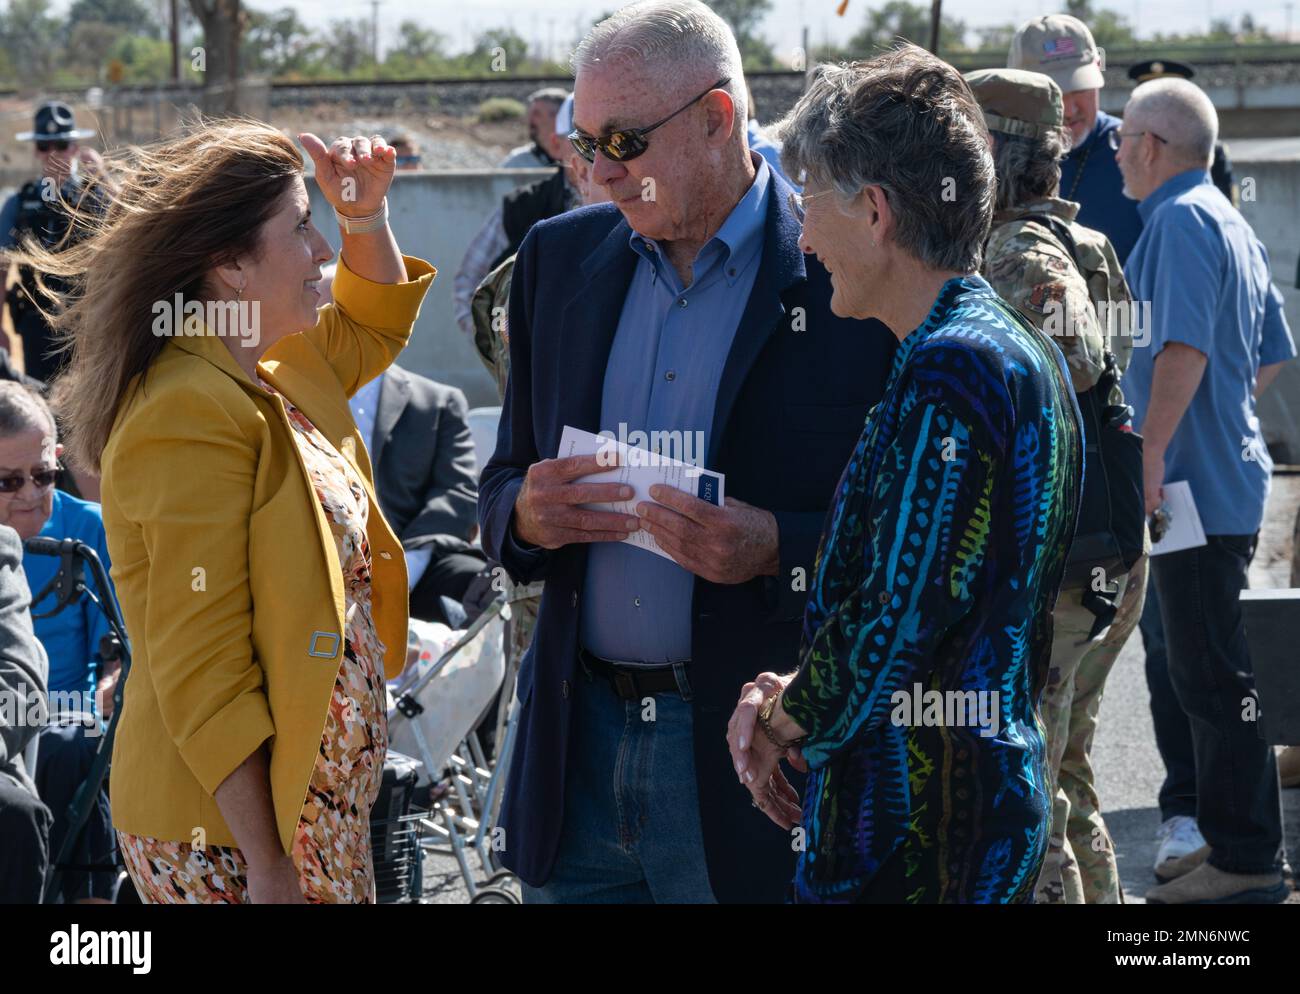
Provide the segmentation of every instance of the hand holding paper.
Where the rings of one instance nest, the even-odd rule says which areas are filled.
[[[578,455],[539,462],[530,467],[515,503],[513,525],[514,534],[521,541],[548,549],[555,549],[571,543],[623,540],[640,530],[640,522],[632,512],[614,513],[585,508],[581,505],[609,506],[600,503],[633,497],[629,487],[616,483],[573,483],[580,478],[589,479],[600,466],[595,455]]]
[[[741,583],[759,575],[776,575],[779,566],[778,531],[775,517],[769,512],[733,498],[724,500],[725,480],[723,475],[566,426],[561,443],[561,455],[582,451],[618,452],[620,467],[583,479],[591,481],[617,479],[633,487],[636,497],[609,506],[640,515],[643,531],[628,536],[626,540],[675,562],[696,575],[715,583]]]

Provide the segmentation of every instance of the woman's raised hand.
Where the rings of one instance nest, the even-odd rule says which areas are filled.
[[[375,214],[381,207],[395,172],[396,151],[377,135],[370,137],[339,137],[327,148],[321,139],[309,132],[298,135],[301,144],[315,164],[315,176],[322,193],[339,214],[352,217],[363,217]]]

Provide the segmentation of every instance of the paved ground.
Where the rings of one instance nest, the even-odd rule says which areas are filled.
[[[1155,853],[1154,833],[1160,821],[1155,801],[1164,772],[1154,743],[1140,638],[1136,632],[1122,653],[1108,682],[1093,759],[1106,818],[1116,845],[1122,881],[1129,901],[1141,904],[1143,894],[1154,884],[1151,869]],[[1289,587],[1292,532],[1300,502],[1300,475],[1277,475],[1274,481],[1258,552],[1251,573],[1252,587]],[[426,865],[427,898],[438,903],[465,903],[469,898],[453,859],[439,856]],[[1292,861],[1300,865],[1300,789],[1283,791],[1287,846]],[[1291,903],[1300,903],[1300,894],[1292,894]]]
[[[1154,834],[1160,822],[1155,800],[1165,772],[1156,751],[1149,707],[1141,639],[1135,632],[1118,660],[1107,683],[1093,757],[1104,814],[1116,846],[1122,882],[1128,899],[1137,902],[1155,882],[1151,873],[1155,852]],[[1251,572],[1251,587],[1289,587],[1292,531],[1300,501],[1300,475],[1276,475],[1258,551]],[[1282,792],[1288,852],[1293,863],[1300,863],[1300,790],[1293,789]],[[1292,894],[1291,902],[1300,904],[1300,894]]]

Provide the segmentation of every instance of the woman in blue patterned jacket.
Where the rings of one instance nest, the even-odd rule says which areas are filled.
[[[739,779],[773,821],[796,834],[799,861],[793,895],[800,902],[1028,902],[1046,850],[1050,813],[1042,728],[1035,711],[1049,664],[1052,612],[1075,524],[1081,484],[1081,429],[1067,368],[1056,345],[1021,319],[977,274],[995,195],[994,169],[982,115],[960,74],[921,49],[906,44],[870,62],[823,69],[782,127],[786,167],[806,177],[802,245],[832,272],[835,314],[883,320],[900,339],[883,401],[872,411],[833,498],[809,593],[798,672],[785,676],[765,672],[744,688],[728,736]],[[802,803],[779,768],[782,758],[810,771]]]

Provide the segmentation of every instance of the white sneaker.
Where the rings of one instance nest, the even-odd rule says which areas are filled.
[[[1204,847],[1206,843],[1197,826],[1195,818],[1188,816],[1174,816],[1161,824],[1156,834],[1158,849],[1154,864],[1157,869],[1167,862],[1181,858]]]

